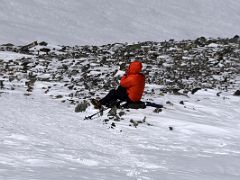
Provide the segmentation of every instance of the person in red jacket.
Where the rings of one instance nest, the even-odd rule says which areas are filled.
[[[145,85],[145,76],[141,73],[142,67],[142,63],[139,61],[135,61],[131,63],[130,64],[126,72],[121,79],[120,84],[117,89],[114,89],[109,92],[105,97],[100,100],[92,99],[91,101],[95,108],[100,109],[102,105],[104,105],[108,107],[111,107],[117,100],[129,102],[127,103],[135,103],[140,102],[140,101],[142,97]]]

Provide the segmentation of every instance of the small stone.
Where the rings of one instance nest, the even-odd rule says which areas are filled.
[[[43,41],[38,44],[42,46],[47,46],[49,44],[47,42]]]
[[[120,111],[119,114],[120,117],[126,114],[124,111]]]
[[[51,50],[48,48],[41,48],[40,51],[45,52],[47,55]]]
[[[116,126],[117,125],[113,122],[112,121],[111,127],[113,130]]]
[[[240,96],[240,90],[238,90],[232,95],[236,96]]]
[[[82,112],[86,111],[87,107],[91,105],[85,100],[79,104],[75,107],[75,112],[77,113],[78,112]]]
[[[166,104],[173,106],[173,103],[169,101],[167,101]]]
[[[104,119],[103,122],[109,122],[109,119]]]
[[[62,95],[58,95],[54,97],[57,99],[63,98],[63,96]]]
[[[132,125],[136,128],[138,126],[138,122],[133,120],[132,118],[130,121],[131,124],[132,122]]]
[[[153,112],[155,113],[159,113],[163,111],[162,110],[161,108],[157,108],[156,109],[155,108]]]
[[[195,88],[190,92],[193,94],[194,94],[199,90],[201,90],[201,88]]]
[[[6,46],[11,47],[15,45],[11,43],[7,43],[5,44],[0,45],[2,46]]]
[[[116,122],[120,121],[120,117],[116,115],[114,119],[114,121],[118,121]]]
[[[114,108],[113,106],[109,112],[108,111],[108,116],[116,116],[117,114],[117,109],[115,105]]]
[[[3,80],[0,80],[0,89],[3,89],[4,87]]]
[[[146,124],[149,126],[154,126],[152,124],[148,123]]]

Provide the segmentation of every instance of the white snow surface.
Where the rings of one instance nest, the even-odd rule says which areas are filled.
[[[97,116],[91,120],[85,121],[84,117],[97,112],[91,105],[86,112],[74,113],[74,106],[64,103],[45,94],[42,88],[47,85],[37,81],[31,95],[26,95],[26,88],[17,84],[10,90],[13,84],[6,84],[8,88],[0,91],[0,180],[64,180],[68,179],[111,180],[154,180],[158,179],[169,180],[240,180],[240,113],[239,109],[240,99],[231,92],[222,92],[219,97],[216,90],[200,90],[195,95],[179,96],[167,94],[163,96],[151,95],[145,95],[143,99],[163,104],[166,108],[162,112],[154,113],[154,108],[149,107],[141,110],[130,110],[123,116],[123,120],[115,122],[116,126],[113,130],[109,124],[103,124],[103,120],[107,118],[107,111],[102,117]],[[116,42],[157,41],[172,39],[192,39],[200,36],[215,37],[231,37],[240,33],[240,1],[230,0],[100,0],[0,0],[0,43],[26,44],[35,40],[44,40],[53,44],[77,45],[84,44],[103,44]],[[0,52],[0,59],[7,61],[30,56],[9,52]],[[144,120],[152,126],[142,123],[136,128],[129,125],[130,120]],[[54,96],[59,92],[64,93],[65,89],[56,87]],[[153,84],[147,84],[146,87],[159,88]],[[40,78],[48,78],[48,73]],[[210,47],[217,47],[214,43]],[[184,102],[184,105],[180,104],[180,100]],[[117,75],[124,73],[119,71]]]
[[[240,126],[239,97],[233,95],[229,92],[222,92],[220,97],[216,96],[216,90],[202,90],[193,95],[185,96],[168,95],[155,97],[144,97],[144,99],[153,98],[155,102],[164,104],[166,109],[159,113],[153,113],[154,108],[149,107],[142,110],[131,110],[124,115],[124,120],[116,123],[116,128],[112,129],[107,125],[102,123],[107,113],[103,116],[84,121],[84,117],[97,111],[90,106],[85,113],[74,113],[74,107],[53,99],[43,93],[42,84],[37,81],[33,93],[29,96],[23,95],[25,91],[21,86],[13,91],[6,90],[0,94],[0,180],[64,180],[68,179],[75,180],[79,179],[100,180],[124,179],[151,180],[161,179],[168,180],[239,180],[240,176]],[[153,125],[140,124],[137,128],[129,126],[129,119],[142,120],[145,116],[148,123]],[[184,101],[184,105],[179,104],[180,99]],[[164,103],[170,100],[174,105]],[[168,127],[174,128],[171,132]]]
[[[9,60],[14,60],[19,59],[25,57],[25,58],[32,57],[31,55],[27,55],[13,52],[10,52],[0,51],[0,59],[1,59],[6,62],[11,61]]]
[[[109,43],[120,42],[157,41],[167,40],[173,38],[177,40],[188,39],[192,39],[200,36],[213,37],[232,37],[240,32],[240,25],[239,21],[240,17],[240,1],[236,0],[139,0],[43,0],[1,0],[0,7],[0,43],[6,43],[25,44],[37,40],[43,40],[55,44],[76,45],[95,44],[99,45]]]

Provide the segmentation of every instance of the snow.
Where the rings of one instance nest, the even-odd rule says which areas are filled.
[[[9,42],[17,44],[25,44],[37,40],[41,41],[43,40],[55,44],[75,45],[98,44],[96,45],[118,42],[159,41],[171,39],[173,38],[177,40],[188,39],[193,39],[201,36],[212,37],[232,37],[240,32],[240,27],[239,23],[240,15],[240,2],[235,0],[177,0],[151,0],[146,2],[145,0],[79,0],[44,0],[1,0],[0,9],[0,26],[1,32],[0,43],[5,43]]]
[[[125,110],[121,120],[104,123],[108,119],[108,109],[103,116],[96,116],[91,120],[84,120],[85,117],[97,112],[91,105],[84,112],[74,113],[74,106],[70,104],[71,94],[75,92],[62,83],[71,81],[69,76],[64,76],[62,82],[42,82],[38,80],[34,83],[33,92],[26,92],[26,74],[16,71],[13,77],[7,75],[2,67],[0,74],[0,80],[4,80],[4,85],[0,91],[0,180],[64,180],[68,179],[111,180],[154,180],[158,179],[169,180],[240,180],[240,114],[239,109],[240,101],[238,96],[233,96],[233,89],[227,92],[223,90],[203,89],[198,91],[194,94],[178,95],[159,93],[163,85],[151,84],[146,84],[146,92],[142,100],[163,104],[165,108],[159,113],[154,112],[155,108],[149,107],[139,110]],[[212,37],[232,37],[240,32],[240,2],[233,0],[148,0],[67,0],[1,0],[0,7],[0,27],[1,31],[0,44],[7,43],[13,43],[17,45],[25,45],[36,40],[48,42],[47,48],[61,54],[58,50],[62,49],[62,45],[81,45],[92,44],[99,45],[118,42],[111,49],[110,54],[122,47],[125,42],[132,43],[140,41],[158,41],[172,39],[193,39],[201,36]],[[38,45],[30,49],[34,55],[29,55],[0,50],[0,60],[3,64],[13,61],[17,62],[15,69],[19,66],[19,58],[31,58],[32,72],[38,73],[38,78],[45,79],[54,76],[61,78],[61,75],[54,73],[63,68],[62,63],[67,66],[74,60],[65,58],[61,64],[56,58],[49,59],[48,73],[44,73],[47,68],[41,64],[47,60],[39,58],[38,52],[43,46]],[[106,64],[99,68],[94,59],[79,59],[79,69],[86,65],[90,65],[90,73],[97,75],[105,71],[112,71],[116,70],[115,77],[121,76],[125,73],[114,66],[111,70]],[[166,67],[171,66],[171,56],[161,54],[158,59],[168,59],[162,64]],[[207,46],[215,50],[221,47],[216,42]],[[129,121],[142,121],[147,120],[135,127]],[[95,95],[103,96],[107,91],[98,91]],[[81,96],[84,96],[84,85],[81,90]],[[237,87],[240,77],[235,77]],[[214,76],[215,79],[220,79],[224,76]],[[82,77],[72,75],[75,80]],[[170,48],[169,51],[175,51],[177,48]],[[117,126],[112,129],[112,122]],[[192,59],[184,55],[184,59]],[[41,63],[36,65],[35,60]],[[44,51],[39,55],[45,55]],[[105,77],[101,75],[99,79]],[[17,79],[12,78],[17,75]]]
[[[10,60],[14,60],[22,58],[34,57],[30,55],[28,55],[17,53],[4,51],[0,51],[0,59],[1,59],[5,62],[9,62]]]
[[[43,93],[42,84],[38,82],[31,96],[24,96],[24,91],[20,88],[14,91],[6,90],[0,96],[0,107],[1,111],[0,122],[0,179],[8,180],[43,179],[49,180],[74,179],[155,179],[166,179],[171,180],[180,179],[185,180],[189,179],[200,180],[204,179],[219,180],[237,180],[240,176],[240,147],[239,98],[224,91],[219,98],[214,90],[199,90],[195,95],[183,96],[166,95],[161,97],[153,97],[147,96],[143,99],[154,98],[154,102],[165,104],[166,101],[171,101],[173,105],[165,105],[166,109],[159,113],[153,113],[152,107],[142,110],[131,110],[124,116],[124,120],[116,123],[116,129],[111,129],[107,124],[101,124],[107,113],[105,112],[103,117],[97,117],[85,122],[84,116],[97,112],[90,106],[85,113],[74,113],[74,107],[52,99]],[[145,117],[152,126],[141,124],[136,128],[129,126],[129,119],[141,120]],[[184,105],[179,104],[180,99],[184,101]],[[174,129],[170,132],[169,127]]]
[[[208,45],[208,47],[215,48],[219,47],[219,45],[215,43],[212,43]]]

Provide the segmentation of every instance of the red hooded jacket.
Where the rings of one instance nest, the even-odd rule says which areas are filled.
[[[136,102],[140,101],[144,90],[145,82],[145,78],[143,74],[141,73],[142,67],[142,63],[138,61],[133,61],[129,66],[127,72],[121,79],[120,84],[122,87],[126,88],[128,95],[128,96],[131,101]]]

